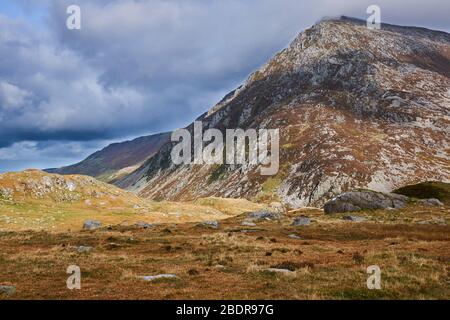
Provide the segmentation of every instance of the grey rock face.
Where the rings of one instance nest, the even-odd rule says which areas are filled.
[[[396,208],[394,209],[404,208],[409,198],[405,196],[389,193],[384,193],[366,190],[368,191],[358,191],[346,192],[327,202],[324,207],[324,210],[326,214],[354,212],[364,209],[374,210],[379,209]]]
[[[263,211],[259,211],[257,212],[253,212],[248,214],[247,217],[251,219],[260,219],[277,220],[281,219],[282,215],[282,214],[277,212]]]
[[[296,218],[295,218],[292,224],[292,226],[305,226],[310,224],[311,222],[310,218],[306,217],[298,217]]]
[[[17,287],[13,286],[0,285],[0,296],[1,294],[9,296],[14,294],[16,290],[16,288]]]
[[[440,200],[433,198],[429,198],[431,199],[423,199],[416,202],[420,205],[427,206],[442,206],[444,205]]]
[[[86,230],[94,230],[100,228],[102,224],[101,223],[100,221],[88,220],[86,220],[83,225],[83,229]]]

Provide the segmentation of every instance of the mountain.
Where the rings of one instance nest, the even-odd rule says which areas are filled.
[[[155,154],[161,146],[170,140],[170,133],[162,133],[160,134],[152,135],[138,138],[133,140],[120,143],[114,143],[91,155],[86,159],[76,164],[70,166],[54,169],[47,169],[46,172],[66,175],[71,174],[87,175],[95,177],[102,181],[112,183],[121,177],[131,172],[140,166],[146,160]]]
[[[243,197],[264,200],[279,200],[293,207],[316,206],[342,192],[357,188],[368,188],[379,191],[390,191],[401,186],[426,181],[450,181],[450,78],[450,37],[448,33],[419,28],[383,24],[380,30],[368,29],[364,21],[344,17],[335,19],[326,19],[301,33],[290,45],[248,78],[244,85],[232,92],[200,118],[204,129],[217,128],[223,131],[228,128],[280,128],[280,171],[275,177],[260,176],[259,166],[205,165],[201,166],[175,165],[169,155],[175,143],[167,142],[153,156],[132,173],[117,180],[116,185],[136,192],[141,196],[154,199],[187,200],[208,196]]]

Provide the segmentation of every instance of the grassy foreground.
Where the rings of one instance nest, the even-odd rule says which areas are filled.
[[[450,299],[450,242],[449,207],[435,208],[413,206],[403,210],[366,212],[357,215],[366,217],[368,221],[357,223],[343,220],[341,215],[325,216],[321,210],[305,210],[290,212],[281,221],[262,221],[251,227],[242,225],[245,215],[237,216],[222,220],[218,229],[213,229],[193,223],[163,224],[147,229],[121,225],[93,231],[0,231],[0,284],[16,285],[16,294],[2,299]],[[79,265],[82,275],[81,290],[69,290],[66,286],[68,265]],[[366,284],[367,277],[366,267],[377,264],[381,269],[381,290],[368,290]],[[141,276],[174,273],[178,278],[145,282]],[[291,227],[292,220],[302,214],[313,220],[309,226]],[[271,267],[289,269],[293,271],[287,275],[266,271]],[[78,253],[76,247],[82,245],[94,248],[88,253]]]

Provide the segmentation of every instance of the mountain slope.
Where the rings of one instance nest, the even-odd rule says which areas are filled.
[[[87,176],[50,174],[39,170],[29,170],[22,172],[0,174],[0,231],[9,230],[43,230],[64,231],[68,229],[80,230],[85,220],[99,220],[104,226],[121,224],[132,225],[138,223],[171,223],[194,222],[209,220],[220,220],[247,212],[262,210],[264,206],[240,199],[220,199],[214,198],[202,199],[189,203],[157,202],[140,198],[135,194]]]
[[[146,160],[155,154],[163,144],[169,141],[170,137],[170,133],[163,133],[154,135],[137,138],[137,139],[120,143],[114,143],[95,153],[79,163],[69,166],[56,169],[47,169],[46,171],[50,173],[65,174],[76,174],[93,176],[105,182],[113,182],[123,176],[131,172],[142,164]]]
[[[280,171],[276,177],[261,177],[257,166],[232,167],[227,165],[219,166],[175,166],[170,159],[171,143],[163,145],[158,153],[133,173],[117,181],[118,186],[137,192],[142,196],[157,199],[185,200],[206,196],[276,198],[294,207],[321,205],[328,199],[344,191],[356,188],[369,188],[380,191],[389,191],[397,187],[428,180],[450,181],[450,141],[449,137],[450,113],[450,34],[420,28],[383,25],[381,30],[369,30],[362,21],[344,17],[339,19],[324,20],[299,35],[288,48],[278,54],[258,71],[251,75],[244,85],[228,95],[201,118],[205,129],[210,128],[279,128],[281,137],[280,149]]]

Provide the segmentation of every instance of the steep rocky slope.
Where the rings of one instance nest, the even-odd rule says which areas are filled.
[[[428,180],[450,181],[450,78],[450,37],[447,33],[412,27],[403,27],[383,24],[381,30],[369,30],[362,21],[344,17],[339,19],[327,19],[302,32],[289,46],[248,78],[245,84],[228,95],[201,118],[205,128],[279,128],[281,136],[280,171],[275,177],[261,177],[257,166],[175,166],[170,158],[171,143],[165,144],[158,153],[134,172],[118,181],[116,185],[138,192],[141,196],[157,199],[184,200],[207,196],[276,198],[295,207],[318,205],[339,193],[356,188],[368,188],[379,191],[388,191],[401,186]]]
[[[54,169],[48,169],[47,172],[61,174],[76,174],[93,176],[105,182],[113,182],[136,169],[146,160],[155,154],[163,144],[169,141],[170,137],[170,133],[164,133],[138,138],[134,140],[120,143],[114,143],[95,153],[79,163],[70,166]]]

